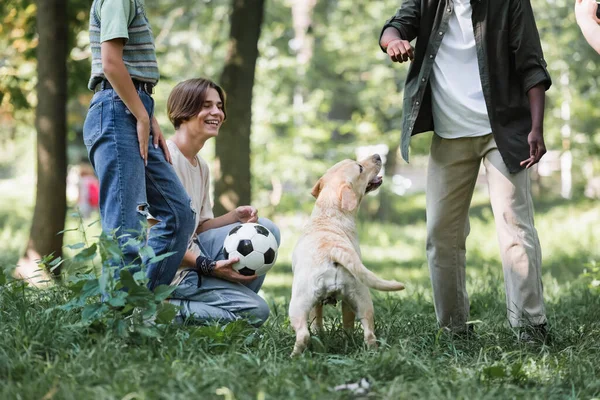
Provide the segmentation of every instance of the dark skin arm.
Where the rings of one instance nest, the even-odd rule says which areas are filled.
[[[528,136],[528,142],[530,146],[530,157],[519,164],[528,168],[529,168],[539,162],[542,157],[546,152],[546,149],[543,136],[543,125],[545,102],[545,86],[541,84],[530,89],[527,93],[529,99],[532,121],[532,126],[531,131]]]
[[[389,55],[392,61],[401,63],[410,60],[414,60],[414,51],[408,40],[401,40],[398,30],[392,27],[388,27],[384,31],[380,41],[380,44],[382,48],[386,49],[386,53]]]

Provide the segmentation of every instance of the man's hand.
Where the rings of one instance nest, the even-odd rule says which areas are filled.
[[[587,20],[593,21],[600,24],[600,20],[597,16],[598,3],[594,0],[576,0],[575,5],[575,14],[578,25],[582,25]]]
[[[387,43],[386,50],[387,53],[390,57],[393,62],[397,62],[401,63],[409,60],[414,61],[414,51],[412,47],[408,41],[400,39],[394,39]]]
[[[213,272],[213,276],[230,282],[246,284],[251,282],[257,278],[257,275],[249,276],[245,276],[240,274],[231,267],[236,263],[239,262],[239,258],[233,257],[232,259],[226,260],[217,261]]]
[[[156,149],[159,145],[163,151],[165,155],[166,160],[172,165],[172,161],[168,147],[159,125],[155,117],[152,117],[151,124],[152,122],[153,144]]]
[[[147,166],[148,158],[148,146],[150,130],[150,123],[149,119],[142,118],[138,118],[136,127],[139,145],[140,154],[143,160],[145,165]]]
[[[137,92],[130,75],[123,61],[123,52],[125,41],[121,38],[117,38],[112,40],[104,41],[101,45],[102,68],[106,77],[119,97],[137,120],[136,127],[139,145],[140,155],[146,166],[148,158],[148,146],[151,122],[147,111]]]
[[[242,223],[256,223],[258,220],[258,212],[256,208],[252,206],[240,206],[235,209],[235,214],[238,221]]]
[[[530,157],[520,163],[521,167],[525,165],[525,168],[529,168],[535,164],[539,162],[542,157],[546,152],[546,149],[544,141],[543,134],[541,130],[532,130],[528,136],[528,142],[530,146]]]

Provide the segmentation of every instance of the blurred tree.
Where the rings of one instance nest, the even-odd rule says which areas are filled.
[[[35,122],[37,133],[37,179],[35,207],[30,234],[23,256],[19,261],[15,274],[23,278],[36,282],[48,279],[44,271],[38,270],[37,262],[47,255],[61,256],[63,237],[58,233],[64,229],[66,211],[67,131],[68,73],[68,65],[81,66],[81,60],[73,60],[69,63],[69,52],[75,44],[76,35],[84,25],[87,15],[84,10],[89,6],[85,0],[39,0],[36,5],[30,1],[15,2],[15,6],[24,7],[27,18],[16,20],[20,26],[13,25],[13,30],[9,37],[14,37],[16,31],[19,36],[32,38],[23,49],[30,50],[11,54],[16,65],[30,63],[34,55],[37,61],[36,97],[31,100],[30,88],[19,74],[15,74],[12,81],[8,80],[11,96],[11,106],[13,110],[28,109],[32,103],[36,105]],[[19,48],[19,42],[12,41],[12,48]],[[71,71],[79,71],[82,69],[73,67]],[[57,267],[55,275],[61,271]],[[8,13],[15,13],[15,8]]]
[[[57,257],[62,255],[62,235],[56,234],[63,230],[66,212],[66,142],[67,120],[66,115],[67,93],[67,61],[68,41],[67,0],[39,0],[37,6],[37,27],[38,35],[37,58],[39,67],[37,88],[38,100],[36,112],[37,146],[37,186],[35,207],[30,235],[23,258],[19,262],[17,272],[22,276],[35,279],[29,275],[24,275],[24,268],[28,272],[32,270],[30,266],[45,255],[52,254]]]
[[[548,184],[546,188],[556,193],[560,188],[565,197],[580,195],[589,180],[600,174],[600,163],[598,157],[600,150],[600,106],[600,65],[598,56],[585,40],[576,23],[573,10],[574,0],[532,0],[533,7],[549,71],[553,80],[553,86],[547,93],[547,101],[545,125],[545,135],[548,149],[554,152],[545,156],[550,168],[561,168],[562,185]]]
[[[258,41],[260,36],[263,18],[264,0],[232,0],[232,8],[230,20],[230,30],[229,47],[220,81],[223,88],[229,96],[227,101],[228,119],[227,123],[223,126],[217,139],[215,148],[217,167],[216,171],[214,211],[216,215],[220,215],[242,204],[250,204],[251,198],[250,136],[252,123],[252,95],[254,84],[256,63],[258,56]]]

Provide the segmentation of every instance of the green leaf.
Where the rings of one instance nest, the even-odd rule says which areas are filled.
[[[60,257],[57,258],[49,263],[49,266],[51,266],[50,271],[52,272],[58,268],[65,260]]]
[[[144,336],[149,337],[158,338],[161,336],[160,335],[157,329],[153,327],[145,326],[138,326],[136,329],[137,332]]]
[[[93,296],[101,294],[100,293],[99,281],[96,277],[85,282],[81,291],[80,296],[82,299],[86,299]]]
[[[66,245],[67,248],[75,250],[78,249],[85,247],[85,243],[81,242],[78,243],[70,245]]]
[[[126,304],[122,310],[121,311],[121,315],[128,315],[134,308],[134,306],[130,304]]]
[[[58,235],[68,232],[77,231],[78,229],[79,228],[74,228],[72,229],[67,229],[59,231],[57,234]]]
[[[144,259],[148,259],[148,260],[152,259],[156,257],[154,250],[149,246],[144,246],[140,248],[139,253],[143,260]]]
[[[116,241],[105,237],[103,240],[101,236],[100,244],[101,242],[101,254],[102,260],[111,264],[117,263],[122,259],[123,253],[121,249]]]
[[[257,337],[257,333],[256,332],[252,332],[251,334],[247,336],[244,340],[244,345],[249,346],[255,341]]]
[[[72,300],[63,305],[57,307],[59,308],[59,309],[67,311],[73,310],[74,308],[78,308],[82,306],[78,300],[79,299],[72,299]]]
[[[84,261],[92,259],[95,255],[97,250],[97,246],[96,243],[95,243],[90,246],[79,252],[74,258],[75,260],[80,261]]]
[[[137,271],[133,276],[134,280],[137,282],[144,282],[144,281],[146,278],[145,272],[140,270],[141,271]]]
[[[179,308],[171,303],[160,303],[156,315],[156,323],[161,324],[170,324],[175,317]]]
[[[105,293],[106,291],[107,286],[109,277],[109,274],[106,272],[102,272],[99,277],[98,280],[99,285],[99,289],[101,293]]]
[[[120,319],[116,322],[116,331],[119,336],[124,338],[128,336],[128,332],[126,324],[124,320]]]
[[[128,288],[130,289],[139,285],[137,283],[134,279],[130,271],[126,269],[122,269],[120,272],[120,279],[123,285]]]
[[[177,286],[164,285],[160,285],[154,289],[154,297],[157,302],[161,302],[169,297],[171,293],[176,290]]]
[[[87,281],[88,280],[78,280],[73,282],[68,285],[68,289],[72,291],[75,296],[79,296],[83,288]]]
[[[142,317],[144,321],[149,320],[154,317],[156,313],[158,308],[156,303],[148,302],[147,302],[145,306],[146,307],[143,311],[142,313]]]
[[[171,256],[172,255],[176,254],[176,252],[167,252],[169,253],[161,254],[163,255],[153,257],[148,260],[148,263],[157,263]]]
[[[113,307],[121,307],[125,306],[125,299],[122,297],[112,297],[108,302],[109,305]]]
[[[146,308],[153,304],[153,297],[152,293],[149,289],[144,286],[135,286],[133,287],[128,287],[128,291],[127,302],[139,307]]]
[[[47,264],[50,266],[54,266],[63,262],[64,261],[61,257],[58,257]]]
[[[107,304],[102,303],[96,303],[90,304],[85,306],[82,312],[82,320],[88,321],[92,319],[95,319],[101,316],[104,312],[108,310]]]

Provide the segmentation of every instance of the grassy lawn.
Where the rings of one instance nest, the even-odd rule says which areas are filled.
[[[364,350],[360,328],[349,336],[341,330],[341,307],[326,309],[326,334],[312,339],[311,349],[297,360],[288,358],[295,338],[286,316],[291,284],[290,255],[304,215],[274,218],[284,234],[278,263],[265,280],[264,295],[271,304],[272,316],[262,329],[253,329],[241,322],[225,326],[191,327],[167,326],[160,338],[131,337],[124,340],[100,329],[81,329],[77,312],[48,311],[52,306],[66,302],[66,293],[61,288],[44,291],[27,290],[16,284],[0,287],[0,399],[298,399],[529,398],[600,398],[600,292],[592,292],[586,281],[578,277],[592,260],[600,260],[600,206],[588,200],[570,201],[547,199],[538,202],[536,220],[544,255],[544,285],[552,337],[550,345],[521,345],[507,323],[501,265],[491,211],[484,193],[477,193],[471,215],[472,228],[468,244],[468,286],[471,302],[471,317],[478,327],[476,336],[468,339],[453,338],[437,331],[425,255],[424,196],[398,197],[390,223],[377,223],[363,216],[359,224],[365,264],[383,277],[401,280],[408,286],[404,292],[389,294],[375,293],[376,333],[381,345],[378,351]],[[28,233],[30,206],[4,197],[0,202],[0,266],[14,263]],[[335,391],[334,386],[357,381],[367,377],[371,389],[361,397],[348,391]]]

